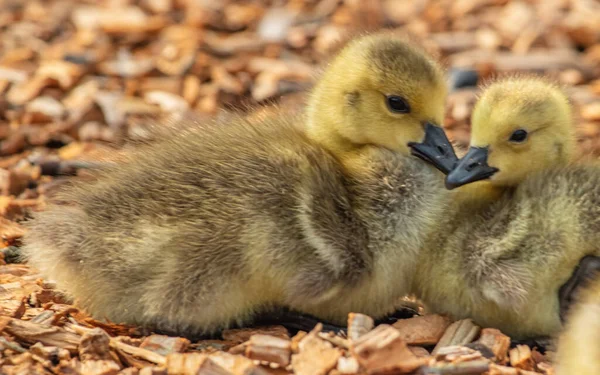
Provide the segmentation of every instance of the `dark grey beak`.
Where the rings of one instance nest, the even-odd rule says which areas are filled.
[[[451,144],[442,128],[431,123],[427,122],[425,125],[425,137],[422,143],[411,142],[407,145],[411,148],[411,154],[427,162],[445,174],[448,174],[454,167],[458,161],[458,159]]]
[[[470,147],[468,152],[448,175],[445,182],[446,188],[450,190],[470,183],[489,178],[499,169],[488,166],[487,162],[488,154],[488,147]]]
[[[586,286],[591,279],[600,276],[600,257],[589,255],[582,258],[568,281],[559,288],[560,319],[564,322],[570,307],[577,300],[577,293],[581,288]]]

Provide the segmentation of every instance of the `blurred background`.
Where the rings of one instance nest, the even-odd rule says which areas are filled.
[[[177,0],[103,1],[65,0],[0,1],[0,220],[0,232],[5,246],[15,243],[24,231],[17,222],[31,209],[43,209],[46,195],[64,180],[55,176],[75,173],[83,161],[114,154],[130,139],[144,138],[147,116],[166,116],[191,110],[202,116],[214,116],[221,109],[241,109],[271,103],[300,107],[304,90],[310,88],[318,68],[346,36],[366,30],[386,28],[405,30],[421,39],[428,49],[439,55],[447,68],[452,87],[445,126],[451,138],[460,144],[468,144],[470,111],[478,93],[476,85],[498,74],[525,72],[547,74],[564,84],[575,105],[581,150],[600,156],[600,2],[596,0],[306,0],[275,1]]]

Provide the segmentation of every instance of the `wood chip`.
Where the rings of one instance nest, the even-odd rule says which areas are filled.
[[[268,375],[267,371],[254,363],[254,361],[240,355],[234,355],[223,352],[217,352],[210,354],[209,359],[217,365],[235,375]]]
[[[96,361],[101,360],[108,360],[112,359],[110,352],[110,338],[106,332],[99,328],[95,328],[82,335],[79,347],[79,358],[83,361],[92,360]]]
[[[433,345],[437,344],[450,324],[451,324],[451,320],[447,317],[439,315],[432,314],[430,315],[420,316],[408,319],[399,320],[395,323],[392,326],[398,330],[402,339],[409,345]]]
[[[326,374],[337,365],[338,360],[341,355],[341,351],[333,346],[332,344],[319,338],[317,335],[319,326],[317,329],[312,331],[301,339],[298,344],[298,353],[292,355],[292,367],[295,373],[299,375],[313,375]]]
[[[360,367],[358,362],[355,357],[348,357],[340,356],[336,368],[339,373],[344,374],[355,374],[359,372]]]
[[[39,342],[48,346],[54,346],[65,349],[73,354],[77,354],[81,338],[79,335],[69,332],[60,327],[42,325],[7,317],[0,317],[0,326],[4,326],[3,331],[17,338],[23,342],[30,344]]]
[[[358,340],[362,336],[370,331],[374,328],[374,320],[370,317],[364,314],[350,313],[348,316],[348,339],[354,341]]]
[[[486,374],[491,375],[520,375],[520,371],[518,369],[494,364],[491,364],[489,370]]]
[[[531,355],[531,349],[526,345],[518,345],[509,351],[509,354],[511,366],[528,371],[532,371],[535,367],[535,363]]]
[[[223,331],[222,336],[224,340],[240,343],[248,341],[252,336],[256,334],[273,336],[286,339],[289,339],[288,331],[285,327],[281,326],[264,326],[266,327],[254,328],[232,329]]]
[[[499,331],[499,330],[491,328],[485,328],[481,330],[480,338],[476,341],[482,344],[489,348],[494,354],[494,362],[501,364],[505,364],[508,358],[507,352],[510,347],[510,338]]]
[[[145,338],[141,343],[140,348],[149,350],[165,356],[172,353],[181,353],[186,351],[190,344],[190,341],[187,339],[179,337],[173,337],[162,335],[152,335]]]
[[[471,319],[462,319],[464,320],[457,321],[451,324],[446,330],[432,352],[432,354],[436,354],[440,349],[446,346],[464,345],[473,341],[480,331],[480,327],[476,326]]]
[[[255,334],[250,339],[246,346],[245,355],[249,358],[274,363],[284,367],[290,363],[291,351],[291,341],[277,337],[267,335]]]
[[[592,103],[584,106],[581,108],[580,113],[583,119],[591,121],[600,121],[600,101],[598,102]]]
[[[421,358],[417,358],[402,339],[398,330],[389,325],[383,324],[377,327],[363,336],[358,340],[352,343],[351,351],[353,356],[356,357],[361,366],[367,370],[369,374],[378,374],[391,372],[402,373],[409,373],[427,362],[427,359]]]
[[[201,368],[208,358],[207,354],[199,353],[172,353],[166,356],[166,369],[169,374],[187,375],[188,374],[198,374]],[[212,363],[216,368],[212,370],[217,374],[226,370]],[[223,373],[227,375],[227,372]]]

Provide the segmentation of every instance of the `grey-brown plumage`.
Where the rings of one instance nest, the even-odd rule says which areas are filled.
[[[60,196],[61,205],[54,205],[31,221],[24,250],[30,262],[96,317],[187,334],[207,332],[250,319],[254,313],[279,304],[341,324],[349,312],[361,312],[378,317],[391,311],[398,299],[409,291],[417,251],[442,214],[446,197],[441,173],[409,155],[407,143],[423,141],[425,121],[441,122],[445,93],[444,78],[438,66],[421,51],[390,35],[374,35],[355,40],[330,64],[312,95],[305,117],[291,117],[283,113],[253,121],[238,117],[225,124],[199,124],[133,152],[127,161],[101,171],[94,182],[78,182]],[[391,113],[385,103],[388,94],[400,95],[411,104],[411,113]],[[389,71],[387,67],[406,66],[405,61],[429,66],[405,71]],[[374,56],[386,62],[373,61]]]

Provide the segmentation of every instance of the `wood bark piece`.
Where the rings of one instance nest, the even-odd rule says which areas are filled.
[[[520,371],[518,369],[501,365],[491,364],[489,370],[486,374],[489,375],[521,375]]]
[[[491,328],[486,328],[481,330],[480,338],[476,341],[482,344],[489,348],[494,354],[494,361],[500,364],[505,364],[508,358],[507,354],[510,347],[510,338],[504,334],[499,330]]]
[[[439,349],[435,356],[436,360],[443,360],[443,361],[456,363],[482,359],[483,358],[482,354],[478,351],[467,347],[461,346],[446,346]]]
[[[414,355],[420,358],[424,357],[428,357],[430,354],[428,350],[420,346],[415,346],[409,345],[408,347]]]
[[[138,375],[168,375],[167,371],[163,368],[159,367],[145,367],[139,371]]]
[[[447,317],[435,314],[419,316],[408,319],[402,319],[391,325],[398,330],[403,340],[409,345],[432,345],[437,344],[450,324],[451,324],[451,320]]]
[[[348,339],[352,341],[356,341],[362,336],[370,331],[374,328],[374,320],[370,317],[366,315],[362,314],[350,313],[348,316]]]
[[[583,119],[593,121],[600,121],[600,101],[597,102],[589,104],[586,105],[581,108],[580,113]]]
[[[82,335],[79,347],[79,357],[82,361],[91,360],[111,360],[112,358],[110,351],[110,338],[106,332],[99,328],[95,328]]]
[[[252,360],[240,355],[235,355],[219,351],[211,354],[209,357],[212,362],[234,375],[268,375],[267,371],[261,367],[255,364]]]
[[[250,339],[246,346],[245,353],[246,357],[256,360],[265,361],[277,364],[284,367],[290,363],[291,351],[291,342],[288,340],[268,335],[254,334]]]
[[[341,374],[355,374],[359,372],[360,367],[358,362],[355,357],[348,357],[340,356],[336,368],[336,370]]]
[[[141,343],[140,348],[149,350],[165,356],[172,353],[181,353],[186,351],[190,344],[190,342],[188,339],[180,337],[173,337],[162,335],[152,335],[145,338]]]
[[[36,343],[30,347],[31,353],[47,360],[52,363],[57,364],[61,361],[69,361],[71,358],[68,350],[61,348],[53,346],[44,346],[40,343]]]
[[[54,326],[48,326],[6,317],[0,317],[0,326],[4,326],[3,331],[15,337],[20,341],[30,344],[34,344],[38,342],[48,346],[56,346],[67,350],[73,354],[76,354],[81,340],[81,336],[67,331],[63,328]]]
[[[455,66],[466,67],[474,67],[486,64],[492,64],[498,72],[511,72],[520,71],[533,72],[558,71],[568,69],[574,69],[580,71],[586,79],[594,77],[594,67],[584,62],[579,55],[571,50],[559,49],[561,50],[537,51],[533,51],[526,54],[517,55],[504,52],[492,52],[481,50],[475,50],[453,55],[450,63]]]
[[[152,18],[146,14],[139,8],[135,6],[120,7],[117,11],[102,7],[94,6],[80,6],[72,12],[72,20],[76,27],[80,29],[92,29],[99,28],[108,33],[113,33],[117,34],[154,31],[160,28],[163,24],[156,18]]]
[[[337,362],[342,353],[330,343],[321,339],[317,335],[320,327],[319,326],[301,339],[298,343],[298,353],[292,355],[291,365],[295,373],[299,375],[313,375],[326,374],[337,365]]]
[[[24,227],[17,223],[4,218],[0,217],[0,237],[4,243],[5,246],[11,246],[24,235],[26,231]]]
[[[452,375],[467,375],[484,374],[489,375],[488,370],[490,369],[490,365],[488,361],[480,360],[475,361],[454,363],[440,363],[423,367],[419,370],[421,374]]]
[[[537,364],[537,368],[542,374],[549,375],[555,375],[555,372],[553,367],[550,363],[544,362]]]
[[[166,356],[166,369],[169,374],[185,375],[190,374],[197,374],[208,358],[207,354],[199,353],[172,353]],[[219,374],[225,370],[217,366],[214,373]]]
[[[366,369],[369,374],[402,373],[410,373],[428,361],[424,358],[419,358],[415,356],[402,339],[398,330],[389,325],[383,324],[377,327],[363,336],[358,340],[352,343],[351,353],[358,361],[361,366]]]
[[[457,321],[451,324],[446,330],[432,352],[432,354],[436,354],[441,348],[446,346],[463,345],[467,344],[473,341],[478,334],[479,334],[480,328],[473,323],[471,319],[462,319],[464,320]]]
[[[118,364],[113,361],[109,360],[88,360],[80,363],[78,369],[81,374],[92,375],[115,375],[119,372],[120,368]]]
[[[532,371],[535,367],[535,363],[532,357],[531,349],[526,345],[517,345],[516,347],[510,350],[509,354],[511,366],[528,371]]]
[[[325,340],[331,343],[335,346],[344,349],[349,349],[350,345],[349,340],[337,335],[333,332],[329,331],[331,332],[319,332],[318,335],[321,339]]]
[[[166,357],[159,354],[145,349],[132,346],[118,341],[114,339],[111,339],[110,344],[111,348],[117,349],[126,353],[143,359],[156,364],[163,365],[166,363]]]
[[[240,343],[248,341],[253,335],[258,334],[273,336],[282,338],[289,339],[288,331],[285,327],[281,326],[264,326],[266,327],[254,328],[250,328],[234,329],[224,330],[222,334],[223,339],[229,341]]]

